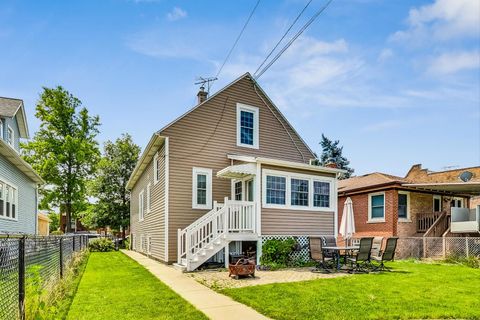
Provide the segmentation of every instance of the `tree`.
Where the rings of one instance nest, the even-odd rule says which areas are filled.
[[[49,220],[50,218],[49,229],[50,234],[51,232],[59,230],[60,226],[60,214],[54,212],[50,212],[50,213],[48,214]]]
[[[348,159],[342,155],[343,151],[343,146],[339,147],[339,140],[333,141],[329,139],[322,133],[322,139],[320,143],[322,149],[322,153],[320,159],[320,163],[323,167],[327,164],[332,162],[336,164],[339,169],[347,170],[347,172],[343,174],[338,178],[345,179],[350,178],[354,171],[355,170],[349,167],[350,161],[346,160]]]
[[[98,116],[90,117],[86,108],[82,107],[81,101],[60,86],[54,88],[44,88],[36,107],[36,117],[41,121],[40,128],[36,133],[32,141],[22,145],[25,158],[47,183],[40,191],[41,195],[40,207],[46,209],[54,207],[59,207],[65,210],[66,218],[66,232],[71,232],[71,218],[83,207],[86,200],[86,182],[92,177],[99,154],[98,144],[95,139],[98,133],[99,120]]]
[[[92,196],[98,199],[97,203],[94,206],[92,218],[92,211],[85,213],[91,223],[100,227],[104,227],[108,226],[113,229],[121,230],[125,239],[125,230],[129,226],[130,218],[130,192],[126,189],[127,183],[134,169],[139,157],[140,151],[140,147],[133,143],[131,136],[128,134],[124,134],[114,142],[108,141],[105,143],[102,157],[98,164],[96,177],[92,184]]]

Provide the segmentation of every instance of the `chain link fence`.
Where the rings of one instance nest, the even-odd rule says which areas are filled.
[[[473,256],[480,257],[480,237],[413,237],[409,238],[399,238],[397,244],[396,259],[406,259],[411,258],[420,259],[424,258],[441,259],[449,257],[467,258]]]
[[[22,236],[0,235],[0,320],[6,319],[11,320],[20,319],[24,319],[25,315],[25,300],[26,290],[29,284],[33,284],[43,290],[50,290],[63,276],[70,264],[74,255],[79,252],[83,252],[87,248],[88,242],[88,236],[84,235],[39,237],[35,236]]]

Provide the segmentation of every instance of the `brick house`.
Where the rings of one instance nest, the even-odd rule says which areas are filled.
[[[470,208],[474,203],[471,198],[480,194],[480,167],[464,168],[438,172],[431,172],[418,165],[413,165],[405,177],[400,177],[377,172],[339,181],[338,192],[338,218],[340,223],[342,216],[342,210],[345,200],[350,197],[353,203],[356,230],[355,237],[370,236],[380,236],[384,237],[393,236],[405,237],[428,236],[440,236],[447,235],[450,231],[450,220],[451,208]]]

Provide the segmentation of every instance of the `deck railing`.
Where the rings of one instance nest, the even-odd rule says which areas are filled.
[[[440,216],[443,212],[431,212],[429,213],[418,213],[417,216],[417,232],[425,232],[429,230],[430,228]]]

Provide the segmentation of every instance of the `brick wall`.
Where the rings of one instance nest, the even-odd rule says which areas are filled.
[[[398,206],[398,202],[396,190],[385,190],[385,222],[378,222],[374,223],[368,222],[368,193],[353,195],[349,196],[352,199],[355,218],[355,226],[356,230],[355,237],[370,236],[379,236],[388,237],[396,234],[397,210],[392,210]],[[339,227],[343,213],[344,204],[347,197],[339,197],[338,208],[338,225]]]

